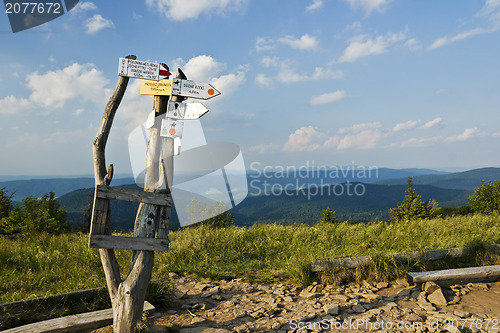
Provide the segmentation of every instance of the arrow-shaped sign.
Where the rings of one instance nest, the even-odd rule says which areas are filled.
[[[169,101],[167,109],[167,118],[173,119],[190,120],[194,120],[198,119],[209,111],[202,103],[185,103]]]
[[[202,99],[209,99],[216,96],[220,95],[220,92],[209,83],[190,81],[192,80],[173,79],[172,90],[172,94],[187,97]]]
[[[171,74],[166,66],[162,64],[135,60],[124,58],[120,58],[119,61],[118,75],[130,77],[135,78],[139,78],[158,81],[165,78],[168,78]]]

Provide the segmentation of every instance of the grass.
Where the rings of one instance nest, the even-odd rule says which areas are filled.
[[[374,257],[390,253],[465,246],[473,244],[500,243],[500,216],[473,215],[404,222],[400,223],[374,222],[367,224],[353,224],[347,223],[307,225],[299,224],[284,226],[274,224],[257,225],[247,229],[235,227],[215,229],[202,225],[170,233],[170,251],[156,253],[152,282],[150,286],[149,299],[154,304],[168,302],[168,296],[171,292],[168,272],[191,273],[210,278],[227,278],[242,277],[250,281],[270,282],[278,277],[288,278],[297,284],[308,285],[313,279],[310,269],[311,261],[339,257],[369,255]],[[97,249],[88,249],[88,235],[74,233],[59,236],[37,235],[29,239],[0,239],[0,303],[78,290],[105,286],[105,278]],[[371,267],[361,267],[351,271],[344,270],[326,273],[319,277],[322,281],[339,283],[364,277],[381,280],[399,276],[409,269],[428,269],[436,265],[445,266],[449,264],[457,266],[475,263],[498,263],[498,257],[476,251],[471,258],[462,263],[449,260],[436,264],[414,263],[412,267],[394,263],[389,258],[379,257]],[[130,251],[120,250],[116,251],[122,274],[126,274],[130,258]]]

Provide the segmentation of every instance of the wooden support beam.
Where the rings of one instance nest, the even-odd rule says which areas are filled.
[[[156,238],[138,237],[127,237],[119,236],[103,235],[94,234],[90,235],[89,246],[91,248],[121,249],[137,250],[154,251],[167,251],[169,247],[169,242],[168,238],[160,239]]]
[[[147,192],[140,190],[129,189],[116,187],[112,187],[104,185],[96,185],[96,197],[105,199],[122,200],[120,201],[140,202],[150,204],[170,207],[172,205],[172,201],[171,196],[164,193]]]
[[[113,324],[113,309],[108,309],[73,315],[63,317],[30,324],[2,331],[2,333],[23,333],[27,332],[34,333],[61,333],[81,331],[85,330],[89,331],[95,329]],[[156,309],[148,301],[144,302],[143,311],[150,312],[154,311]]]
[[[407,279],[410,284],[416,283],[420,283],[429,281],[450,280],[461,280],[482,279],[500,276],[500,265],[494,265],[488,266],[475,267],[456,269],[440,270],[425,272],[411,272],[407,274]]]

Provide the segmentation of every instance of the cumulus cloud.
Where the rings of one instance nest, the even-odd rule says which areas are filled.
[[[362,9],[368,14],[372,13],[374,11],[378,11],[380,12],[384,10],[386,5],[392,0],[345,0],[350,6],[351,8],[356,9]]]
[[[290,135],[287,142],[284,145],[282,151],[288,152],[313,151],[319,149],[322,145],[316,141],[323,136],[315,128],[311,126],[303,126]]]
[[[262,87],[269,87],[272,85],[273,81],[273,79],[269,77],[264,74],[261,73],[256,76],[255,80],[258,85]]]
[[[339,101],[347,97],[347,93],[343,90],[338,90],[338,91],[327,93],[312,97],[310,100],[310,105],[314,106],[319,105],[334,103]]]
[[[18,114],[30,108],[31,103],[26,99],[16,97],[11,95],[6,97],[2,99],[0,99],[0,115]]]
[[[442,118],[438,117],[434,119],[425,123],[425,124],[420,127],[422,129],[427,129],[435,126],[441,123],[442,122]]]
[[[319,43],[316,37],[311,36],[308,34],[304,34],[304,35],[297,39],[292,36],[287,36],[279,39],[279,43],[280,42],[289,46],[294,49],[305,50],[314,50],[318,49],[319,45]]]
[[[353,62],[362,57],[381,54],[386,52],[390,46],[404,39],[406,34],[403,31],[398,33],[390,33],[372,38],[366,35],[359,35],[352,38],[349,43],[342,56],[338,60],[338,62]]]
[[[32,91],[30,96],[30,100],[45,107],[63,107],[68,100],[78,98],[95,102],[101,102],[105,100],[104,89],[108,82],[103,73],[97,69],[91,64],[81,64],[75,63],[65,68],[40,74],[36,72],[27,76],[27,85]]]
[[[206,55],[201,55],[190,59],[186,64],[182,66],[182,70],[187,76],[190,79],[198,81],[206,81],[214,78],[219,72],[223,70],[225,66],[221,63],[216,61],[213,57]]]
[[[146,4],[150,7],[166,15],[167,18],[177,21],[182,21],[188,19],[195,19],[204,13],[213,13],[222,14],[233,11],[239,11],[245,8],[247,0],[213,0],[209,1],[203,0],[192,0],[188,1],[184,0],[146,0]]]
[[[97,10],[97,6],[92,2],[86,1],[82,2],[80,2],[69,12],[73,15],[78,14],[89,11],[96,10]]]
[[[463,133],[445,138],[444,142],[454,142],[465,141],[470,139],[478,135],[478,131],[479,132],[477,127],[473,127],[475,128],[466,128]]]
[[[339,134],[352,133],[357,133],[365,130],[372,129],[377,129],[383,126],[380,122],[369,122],[367,123],[361,123],[355,124],[348,128],[340,128],[337,133]]]
[[[318,10],[322,8],[323,6],[323,0],[313,0],[311,4],[306,7],[306,12],[313,12]]]
[[[347,134],[343,136],[334,137],[333,142],[338,142],[336,148],[339,150],[350,149],[348,148],[366,149],[373,148],[380,140],[382,137],[382,132],[376,129],[371,130],[364,130],[357,133]]]
[[[392,130],[395,132],[411,129],[416,127],[419,121],[413,121],[412,120],[405,122],[396,124],[393,128]]]
[[[228,96],[233,94],[237,90],[238,90],[245,80],[245,74],[242,70],[236,73],[236,74],[232,73],[225,75],[219,77],[212,80],[211,83],[221,92],[222,96]]]
[[[84,24],[86,29],[86,33],[90,35],[96,34],[98,32],[106,28],[114,28],[114,24],[111,20],[103,18],[100,14],[96,14],[91,18],[87,19]]]

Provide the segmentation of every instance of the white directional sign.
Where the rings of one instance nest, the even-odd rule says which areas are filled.
[[[202,103],[186,103],[186,109],[184,117],[184,120],[193,120],[198,119],[209,111]]]
[[[209,99],[216,96],[220,95],[220,92],[216,89],[209,83],[197,82],[189,80],[173,79],[172,90],[172,94],[187,97],[202,99]]]
[[[157,81],[169,77],[171,74],[166,67],[158,63],[154,63],[123,58],[119,58],[119,62],[118,75],[123,76],[152,80],[156,80]]]
[[[209,111],[202,103],[185,103],[169,101],[167,109],[167,118],[174,119],[190,120],[194,120],[198,119]]]

